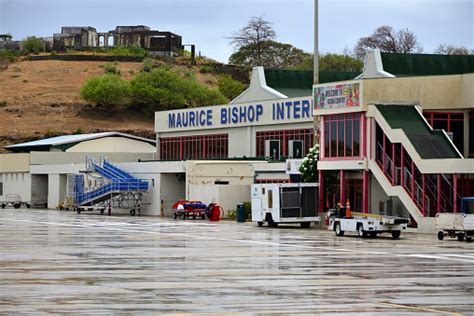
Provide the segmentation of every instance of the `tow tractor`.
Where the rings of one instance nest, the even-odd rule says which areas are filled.
[[[406,230],[409,222],[408,218],[389,216],[374,214],[370,214],[351,212],[349,202],[348,202],[344,208],[339,206],[335,209],[328,210],[327,219],[328,229],[334,231],[337,236],[343,236],[347,232],[357,232],[359,237],[364,238],[368,236],[375,237],[379,234],[384,233],[391,233],[393,239],[399,239],[402,230]]]
[[[442,241],[446,235],[452,238],[456,238],[457,236],[458,241],[463,241],[464,239],[470,243],[474,237],[474,197],[465,197],[461,199],[461,213],[441,213],[437,214],[436,219],[436,226],[438,230],[438,239]]]

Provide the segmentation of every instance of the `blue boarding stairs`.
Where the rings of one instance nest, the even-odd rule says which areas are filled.
[[[119,208],[123,208],[127,203],[128,207],[133,204],[130,214],[134,216],[137,209],[140,213],[140,202],[143,193],[148,191],[149,185],[148,180],[139,179],[102,158],[98,161],[91,157],[87,157],[86,164],[86,173],[99,180],[97,185],[86,188],[85,183],[84,174],[76,174],[74,177],[74,196],[76,211],[79,213],[88,207],[97,206],[101,214],[107,209],[109,216],[111,213],[112,205]]]

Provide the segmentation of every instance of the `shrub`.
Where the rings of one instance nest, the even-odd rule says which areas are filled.
[[[150,72],[151,70],[155,68],[155,66],[152,59],[150,58],[146,58],[143,60],[143,64],[142,71],[146,72]]]
[[[7,101],[0,101],[0,108],[5,107],[7,107],[8,106]]]
[[[161,67],[151,70],[153,71],[139,73],[131,82],[132,99],[138,104],[142,105],[142,108],[148,108],[154,111],[159,110],[164,110],[188,107],[195,107],[227,103],[226,98],[218,91],[210,89],[200,84],[195,79],[184,78],[180,76],[175,72],[166,67]]]
[[[318,161],[319,153],[319,144],[317,144],[312,148],[311,148],[307,156],[304,158],[299,170],[301,172],[301,176],[302,182],[317,182],[318,178],[317,161]]]
[[[94,54],[97,53],[109,55],[120,56],[147,57],[148,57],[150,53],[146,50],[140,47],[136,46],[117,46],[115,47],[103,47],[90,49],[88,50],[94,53]]]
[[[247,201],[245,202],[243,202],[245,213],[245,217],[248,221],[250,219],[251,221],[251,202]]]
[[[218,81],[219,90],[224,96],[230,100],[234,99],[236,97],[245,90],[245,85],[242,83],[233,79],[232,79],[230,75],[220,75]]]
[[[22,50],[26,53],[33,53],[35,54],[44,51],[44,42],[42,39],[31,36],[22,41]]]
[[[12,62],[21,55],[20,52],[14,50],[8,49],[3,49],[1,50],[0,51],[0,59],[3,58],[7,59],[10,62]]]
[[[200,68],[200,73],[213,73],[214,71],[213,67],[209,65],[202,65]]]
[[[106,74],[114,74],[120,76],[120,71],[116,66],[118,65],[115,63],[107,63],[100,66],[103,67]]]
[[[110,115],[114,107],[124,106],[129,103],[130,93],[130,86],[128,82],[121,79],[118,75],[110,74],[107,74],[87,80],[82,87],[80,92],[81,98],[98,106],[104,107]]]

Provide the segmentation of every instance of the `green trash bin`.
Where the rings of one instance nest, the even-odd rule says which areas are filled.
[[[237,207],[236,218],[237,222],[241,223],[246,221],[245,210],[244,205],[243,203],[239,203],[238,205],[237,203]]]

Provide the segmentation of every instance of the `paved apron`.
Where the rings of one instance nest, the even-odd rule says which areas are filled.
[[[474,314],[474,243],[460,242],[454,239],[437,240],[435,235],[427,235],[404,233],[399,241],[392,240],[390,236],[364,239],[353,236],[337,237],[330,231],[292,227],[274,229],[265,227],[259,228],[253,223],[240,224],[226,221],[215,223],[197,220],[175,220],[150,217],[114,217],[59,211],[0,209],[0,314],[36,313],[90,313],[231,314],[312,314],[316,313],[335,314],[346,313],[375,315],[397,313],[439,314],[443,315]]]

